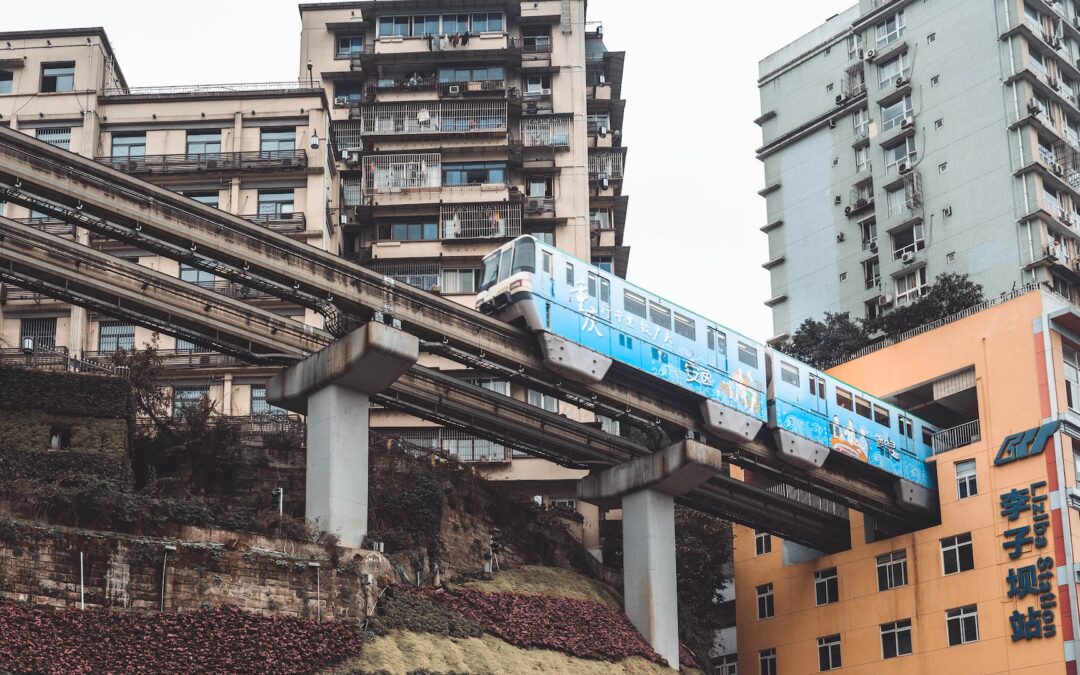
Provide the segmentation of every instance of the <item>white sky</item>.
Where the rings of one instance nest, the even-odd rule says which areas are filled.
[[[669,5],[632,0],[589,0],[589,20],[602,20],[607,47],[627,52],[622,93],[627,103],[622,139],[629,149],[624,194],[630,195],[625,242],[632,246],[629,271],[630,280],[696,312],[761,340],[772,336],[770,312],[761,303],[770,296],[768,274],[760,265],[767,260],[767,238],[758,228],[765,223],[764,199],[755,193],[763,187],[763,171],[753,152],[762,139],[752,120],[758,116],[757,61],[853,4],[857,0],[783,0],[779,2],[731,2],[720,0],[675,0]],[[101,25],[105,28],[131,86],[290,80],[299,68],[299,15],[296,0],[185,0],[181,2],[149,2],[145,0],[4,2],[0,31]],[[679,22],[684,22],[684,29],[659,32]]]

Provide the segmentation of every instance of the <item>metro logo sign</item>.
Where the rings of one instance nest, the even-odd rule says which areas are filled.
[[[994,460],[994,465],[998,466],[1010,463],[1031,456],[1041,454],[1044,450],[1047,442],[1058,429],[1060,422],[1054,421],[1029,430],[1008,436],[1004,440]]]

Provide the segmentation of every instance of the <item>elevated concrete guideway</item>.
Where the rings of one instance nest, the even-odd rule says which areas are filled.
[[[212,291],[5,218],[0,218],[0,278],[40,293],[228,353],[248,363],[293,363],[333,342],[331,334]],[[437,423],[467,430],[480,437],[573,467],[603,467],[650,454],[649,448],[428,368],[414,364],[384,391],[372,397],[375,402]],[[786,539],[826,550],[841,550],[849,546],[847,518],[821,510],[774,492],[719,474],[680,500],[689,506],[776,534]]]
[[[687,392],[617,367],[603,381],[589,385],[559,382],[546,367],[530,334],[436,296],[401,284],[305,244],[11,130],[0,128],[0,197],[48,213],[96,233],[186,263],[322,313],[336,336],[382,312],[400,320],[405,330],[425,340],[424,348],[490,371],[616,418],[658,423],[669,438],[680,438],[689,430],[730,453],[731,463],[752,469],[764,488],[780,482],[867,512],[882,521],[904,527],[912,518],[894,495],[893,477],[875,468],[843,457],[830,458],[828,466],[808,472],[784,463],[769,439],[731,444],[709,435],[697,410],[700,402]]]

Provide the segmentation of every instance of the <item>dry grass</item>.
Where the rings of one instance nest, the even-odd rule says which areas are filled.
[[[594,675],[625,673],[636,675],[655,675],[674,672],[637,656],[616,663],[576,658],[550,650],[518,648],[489,635],[478,638],[452,638],[399,631],[393,631],[364,644],[362,655],[335,669],[330,673],[346,673],[359,670],[369,672],[382,670],[396,675],[422,668],[437,672],[463,672],[477,675],[485,673],[538,673]]]
[[[599,581],[565,569],[529,565],[514,569],[496,573],[492,581],[470,581],[461,586],[489,593],[507,592],[588,600],[602,603],[622,609],[623,604],[621,596],[609,586]]]

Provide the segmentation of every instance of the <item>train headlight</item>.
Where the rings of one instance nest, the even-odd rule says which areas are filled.
[[[509,287],[511,291],[518,289],[524,285],[524,280],[516,280],[511,283]]]

